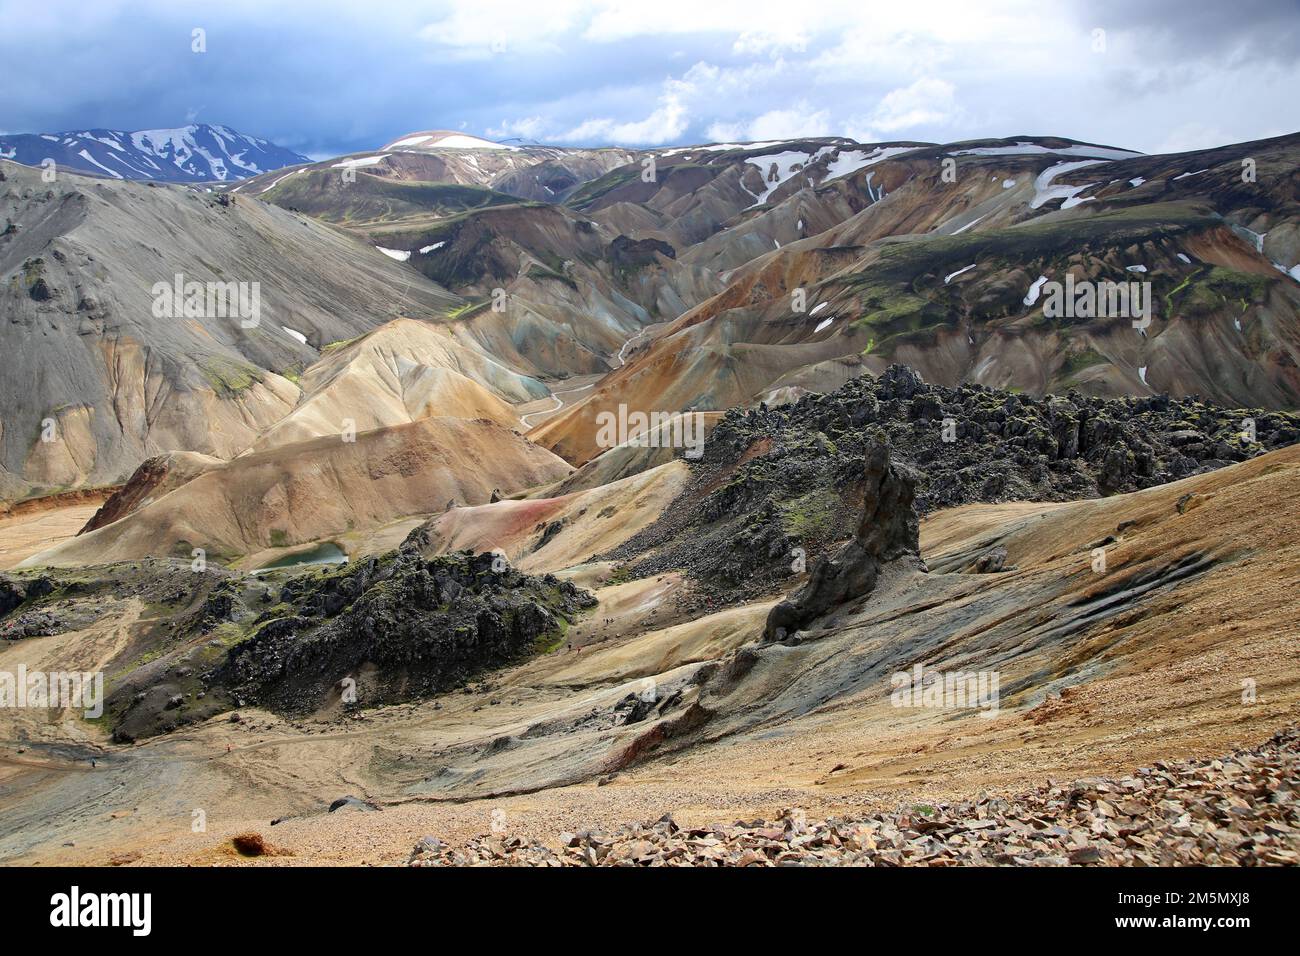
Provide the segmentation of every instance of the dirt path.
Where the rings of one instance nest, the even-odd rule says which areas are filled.
[[[534,427],[542,422],[532,422],[528,420],[539,416],[552,417],[573,402],[566,403],[561,397],[589,390],[596,386],[605,375],[593,376],[593,381],[579,387],[553,392],[550,397],[555,401],[555,405],[549,409],[531,412],[521,417],[521,422],[526,430]],[[626,356],[629,349],[650,332],[651,327],[640,329],[624,343],[616,357],[617,364],[616,368],[623,368],[626,364]]]
[[[550,398],[556,402],[553,408],[530,413],[521,417],[520,421],[527,430],[534,426],[527,420],[539,415],[550,416],[566,407],[561,396],[569,395],[588,390],[594,387],[598,383],[594,381],[588,384],[575,388],[553,392]]]
[[[21,665],[29,672],[71,672],[88,673],[103,672],[130,641],[132,629],[139,621],[145,605],[133,597],[125,603],[121,613],[83,630],[45,637],[26,638],[15,641],[0,641],[0,672],[16,674]],[[55,712],[45,709],[14,707],[0,711],[0,761],[4,760],[20,742],[42,741],[53,744],[68,743],[97,746],[106,742],[106,736],[97,725],[83,720],[79,711],[66,709]]]

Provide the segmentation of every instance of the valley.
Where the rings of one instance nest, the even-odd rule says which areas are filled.
[[[1300,863],[1293,796],[1234,824],[1215,757],[1274,791],[1293,776],[1300,604],[1300,134],[1166,156],[1042,135],[938,143],[821,137],[655,148],[516,145],[437,128],[404,134],[373,150],[196,184],[59,173],[0,159],[0,350],[0,673],[101,672],[103,713],[71,707],[0,707],[0,861],[9,864],[142,865],[468,864],[832,862],[933,862],[949,853],[928,832],[982,833],[971,815],[997,815],[997,838],[952,837],[960,863],[1065,864]],[[1186,776],[1209,794],[1190,823],[1167,813]],[[214,312],[187,284],[258,289]],[[1034,806],[1048,832],[1036,845],[1007,806]],[[1126,790],[1129,810],[1100,819],[1101,786]],[[695,455],[673,439],[689,415],[705,439]],[[984,680],[980,697],[948,702],[953,678]],[[659,423],[610,442],[603,421]],[[1085,777],[1086,809],[1051,792]],[[1129,282],[1141,291],[1110,312],[1098,304]],[[236,848],[251,832],[275,850],[257,857]],[[1076,287],[1098,297],[1047,306]],[[916,674],[916,706],[895,693]]]

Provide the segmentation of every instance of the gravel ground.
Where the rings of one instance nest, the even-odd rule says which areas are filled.
[[[458,850],[430,836],[417,843],[408,862],[413,866],[804,866],[946,866],[969,865],[1061,866],[1295,865],[1300,862],[1300,815],[1295,794],[1300,786],[1300,726],[1292,726],[1260,746],[1221,758],[1160,762],[1124,778],[1084,778],[1067,784],[1051,783],[1011,798],[991,797],[949,805],[915,805],[869,816],[808,821],[803,810],[787,810],[776,821],[742,821],[729,826],[681,828],[669,814],[652,823],[629,825],[610,833],[587,831],[562,835],[559,850],[502,833],[473,840]]]

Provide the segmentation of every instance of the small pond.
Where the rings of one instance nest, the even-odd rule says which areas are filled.
[[[299,566],[346,563],[349,557],[334,542],[324,542],[309,549],[288,553],[252,572],[257,573]]]

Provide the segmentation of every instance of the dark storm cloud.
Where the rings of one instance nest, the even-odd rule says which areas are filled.
[[[1132,35],[1148,46],[1153,61],[1173,65],[1205,60],[1227,66],[1246,64],[1293,64],[1300,60],[1300,0],[1151,0],[1142,3],[1131,0],[1095,0],[1073,6],[1074,21],[1084,28],[1099,27]]]
[[[656,85],[667,75],[672,43],[587,44],[580,56],[556,56],[509,49],[477,60],[456,57],[418,34],[439,8],[426,6],[403,14],[388,10],[369,15],[369,4],[317,5],[315,16],[285,10],[211,6],[190,12],[171,5],[110,4],[87,12],[81,4],[0,3],[0,55],[6,73],[0,128],[12,132],[101,127],[130,129],[175,126],[191,121],[222,123],[306,153],[334,154],[367,149],[412,129],[466,125],[476,131],[540,103],[579,94],[586,102],[614,111],[620,92],[606,81],[618,76],[619,86]],[[205,30],[206,53],[192,52],[192,30]],[[488,52],[493,37],[484,35],[482,46]]]

